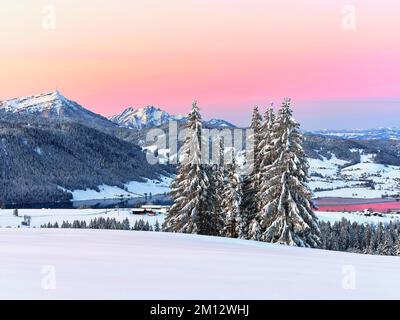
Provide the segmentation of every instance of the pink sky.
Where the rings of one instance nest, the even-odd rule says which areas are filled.
[[[64,95],[94,111],[108,116],[119,112],[127,106],[141,107],[150,104],[162,107],[172,113],[187,113],[192,100],[197,99],[206,117],[223,117],[242,124],[254,104],[267,105],[272,99],[278,103],[285,96],[291,96],[296,103],[296,114],[310,127],[321,128],[319,116],[325,119],[336,111],[362,114],[365,120],[356,127],[374,126],[377,110],[386,111],[385,116],[375,123],[393,125],[394,118],[389,110],[400,110],[400,47],[400,2],[393,0],[361,0],[351,1],[356,10],[356,30],[342,29],[342,1],[300,0],[220,0],[216,1],[160,0],[111,1],[107,0],[54,0],[55,18],[55,29],[47,30],[42,27],[44,6],[52,1],[28,0],[2,0],[0,14],[0,34],[2,41],[0,53],[0,100],[59,89]],[[342,101],[348,101],[345,108]]]

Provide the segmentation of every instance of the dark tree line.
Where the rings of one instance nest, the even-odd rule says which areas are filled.
[[[387,224],[380,223],[376,225],[370,224],[359,224],[355,222],[352,223],[346,219],[342,219],[341,221],[332,224],[329,222],[320,222],[321,240],[321,249],[377,255],[388,255],[392,256],[396,255],[400,255],[400,222],[391,222]]]
[[[134,225],[132,228],[128,219],[124,219],[122,222],[118,221],[114,218],[106,218],[108,219],[102,218],[96,218],[87,223],[84,221],[75,220],[72,223],[64,220],[61,226],[56,222],[54,224],[48,223],[40,226],[43,228],[62,228],[85,229],[98,229],[121,230],[149,231],[161,231],[160,225],[158,219],[154,225],[154,226],[150,225],[148,221],[145,222],[143,219],[136,220]]]

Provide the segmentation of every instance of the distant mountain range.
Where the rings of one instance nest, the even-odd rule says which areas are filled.
[[[149,128],[162,125],[172,121],[187,122],[187,117],[180,115],[172,115],[165,111],[153,106],[146,106],[146,107],[137,109],[130,107],[126,109],[121,113],[113,116],[108,119],[121,126],[134,129],[140,129]],[[203,121],[204,124],[211,127],[217,127],[236,128],[236,126],[224,120],[220,119],[212,119],[208,121]]]
[[[172,120],[185,122],[187,118],[181,115],[171,115],[167,112],[155,106],[148,106],[137,109],[130,107],[119,114],[113,116],[108,119],[85,108],[62,95],[59,91],[25,97],[21,97],[8,100],[0,101],[0,110],[18,114],[26,114],[37,115],[45,118],[60,119],[67,119],[97,126],[112,126],[116,124],[120,126],[132,129],[140,129],[149,128],[162,125]],[[204,121],[204,124],[213,127],[222,127],[235,128],[236,126],[222,119],[212,119],[208,121]]]
[[[180,115],[174,116],[164,111],[159,108],[152,106],[147,106],[143,108],[137,109],[130,107],[126,109],[121,113],[113,116],[108,119],[121,126],[128,127],[126,128],[140,129],[163,125],[171,120],[181,121],[185,121],[187,119],[185,117]]]
[[[377,128],[375,129],[365,129],[343,130],[326,130],[312,131],[313,134],[322,135],[332,137],[338,137],[343,139],[360,140],[400,140],[400,128]]]

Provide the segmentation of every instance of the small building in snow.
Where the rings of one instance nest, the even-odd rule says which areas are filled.
[[[153,211],[160,214],[167,214],[169,212],[170,208],[170,206],[166,205],[142,205],[141,208],[148,210]]]

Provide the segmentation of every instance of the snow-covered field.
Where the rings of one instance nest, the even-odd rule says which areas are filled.
[[[400,257],[372,256],[290,247],[236,239],[152,232],[96,230],[48,229],[0,229],[0,299],[7,299],[400,299]]]
[[[142,219],[149,222],[150,225],[154,225],[158,221],[160,225],[164,220],[165,215],[161,213],[155,216],[141,215],[134,215],[130,213],[129,209],[57,209],[18,209],[19,217],[14,217],[12,209],[4,209],[0,211],[0,227],[5,228],[10,227],[14,228],[19,227],[23,227],[21,223],[25,214],[31,217],[31,227],[39,227],[44,224],[50,223],[53,224],[56,222],[61,226],[63,221],[72,223],[74,220],[85,221],[88,223],[96,218],[115,218],[118,222],[127,218],[130,222],[130,226],[133,227],[136,220]],[[388,223],[391,221],[400,221],[400,215],[388,214],[383,217],[365,217],[362,213],[352,212],[330,212],[316,211],[315,213],[319,220],[333,222],[342,220],[344,218],[352,222],[365,223]]]

